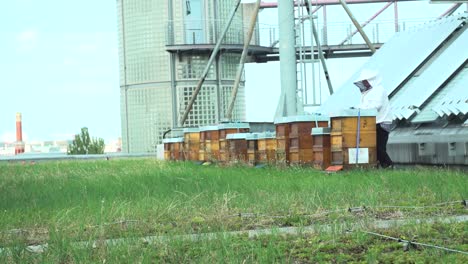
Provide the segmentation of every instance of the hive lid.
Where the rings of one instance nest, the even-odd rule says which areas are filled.
[[[331,128],[329,127],[319,127],[317,128],[312,128],[311,133],[311,135],[319,135],[330,134],[331,132]]]
[[[260,139],[271,139],[276,138],[276,132],[272,132],[266,131],[267,132],[260,133],[259,138]]]
[[[205,131],[212,131],[219,130],[218,126],[202,126],[204,127],[200,127],[200,132]]]
[[[232,134],[228,134],[226,137],[226,139],[230,140],[241,139],[246,139],[246,137],[251,133],[234,133]]]
[[[246,136],[246,140],[258,140],[259,136],[263,133],[250,133]]]
[[[247,123],[222,123],[218,125],[218,129],[222,130],[223,129],[241,129],[250,128],[250,125]]]
[[[298,122],[316,122],[314,121],[321,122],[327,122],[329,121],[329,117],[324,115],[318,114],[312,114],[308,115],[302,115],[286,117],[282,117],[275,119],[275,124],[280,124]]]
[[[178,137],[176,138],[169,138],[163,139],[163,141],[161,142],[166,143],[177,143],[184,142],[184,138]]]
[[[360,116],[363,117],[377,116],[377,111],[374,109],[342,109],[338,111],[330,114],[330,117],[334,118],[337,117],[357,117],[360,110]]]
[[[200,132],[200,128],[198,127],[187,127],[189,128],[184,128],[183,131],[185,133],[195,133]]]

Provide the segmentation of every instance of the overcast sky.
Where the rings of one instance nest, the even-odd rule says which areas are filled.
[[[121,133],[117,38],[116,0],[87,0],[75,1],[53,0],[16,0],[3,2],[0,20],[0,71],[2,77],[0,99],[0,141],[14,141],[16,111],[23,113],[23,128],[25,140],[69,139],[84,126],[88,127],[92,136],[101,137],[107,141],[120,137]],[[248,64],[246,68],[246,100],[249,120],[272,120],[280,92],[278,63]],[[400,17],[417,19],[437,16],[445,11],[450,5],[429,5],[426,0],[419,3],[400,3]],[[329,60],[330,73],[335,87],[339,87],[366,59]],[[358,19],[364,21],[384,5],[376,4],[356,11]],[[260,23],[275,23],[277,11],[273,9],[263,10],[260,16]],[[329,23],[350,23],[345,15],[330,8]],[[381,18],[388,21],[393,15],[393,7]]]

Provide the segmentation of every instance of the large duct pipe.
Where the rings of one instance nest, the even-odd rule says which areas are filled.
[[[16,138],[15,151],[15,155],[18,154],[24,153],[24,144],[22,138],[22,117],[21,113],[17,113],[16,116]]]
[[[297,85],[295,35],[294,24],[294,1],[288,0],[278,0],[278,13],[279,35],[279,46],[280,66],[281,92],[280,101],[277,108],[276,117],[285,116],[293,116],[297,114]]]

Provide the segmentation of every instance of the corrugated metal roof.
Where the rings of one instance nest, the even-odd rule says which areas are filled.
[[[436,56],[436,57],[429,61],[422,71],[413,77],[410,82],[403,86],[398,92],[391,100],[391,110],[394,115],[394,119],[409,119],[428,99],[431,95],[435,93],[456,70],[465,63],[468,57],[468,31],[466,27],[460,30],[464,30],[453,42],[443,47]]]
[[[466,15],[460,15],[439,20],[414,29],[398,33],[383,45],[353,76],[340,87],[335,94],[325,101],[320,109],[321,113],[330,114],[340,109],[358,105],[360,96],[359,90],[353,83],[358,77],[360,73],[363,69],[375,69],[379,71],[382,78],[382,84],[384,88],[390,94],[419,66],[424,62],[429,55],[461,25],[466,22]]]
[[[466,115],[468,112],[468,68],[464,68],[453,82],[450,88],[452,88],[450,93],[449,93],[442,99],[440,104],[434,107],[433,110],[440,116],[448,115],[452,114],[456,115],[460,114]],[[468,50],[468,46],[466,49]]]
[[[430,101],[428,105],[423,108],[421,112],[414,117],[410,122],[417,123],[433,122],[439,117],[446,115],[463,113],[461,114],[467,114],[468,110],[468,64]],[[452,111],[453,108],[456,111]]]

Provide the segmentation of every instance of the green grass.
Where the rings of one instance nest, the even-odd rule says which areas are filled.
[[[465,172],[439,169],[377,170],[356,170],[334,174],[326,174],[309,168],[293,167],[284,169],[269,167],[259,169],[247,167],[202,166],[187,162],[163,162],[147,159],[119,159],[107,161],[72,161],[31,163],[0,163],[0,246],[18,248],[29,244],[50,243],[50,250],[40,256],[30,256],[21,249],[17,255],[19,259],[31,258],[32,262],[56,262],[57,258],[65,262],[78,262],[74,256],[93,262],[105,256],[109,259],[126,256],[140,258],[146,257],[159,259],[163,262],[205,262],[202,257],[211,257],[197,251],[209,251],[218,262],[229,260],[233,262],[292,262],[296,260],[307,262],[334,261],[324,256],[322,260],[309,258],[302,260],[283,244],[289,244],[299,238],[269,237],[266,246],[261,243],[262,239],[251,240],[241,237],[195,243],[184,241],[175,241],[159,246],[112,247],[94,256],[86,250],[74,249],[68,244],[78,241],[151,235],[168,235],[241,230],[282,226],[302,226],[314,223],[347,222],[363,220],[466,214],[466,209],[458,204],[433,208],[378,208],[386,205],[411,206],[422,206],[468,198],[468,177]],[[347,257],[361,261],[384,260],[381,255],[368,249],[358,256],[336,243],[336,248],[344,248],[343,258],[335,261],[348,261]],[[369,208],[362,214],[347,213],[344,209],[363,205]],[[465,245],[466,241],[467,226],[460,223]],[[323,211],[341,209],[336,213],[317,215]],[[239,213],[243,214],[250,213],[252,217],[238,217]],[[6,261],[14,263],[14,258],[10,255]],[[340,236],[339,240],[348,238]]]

